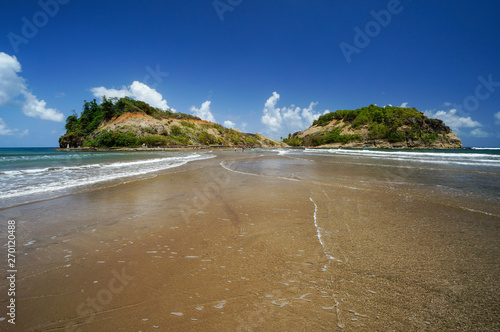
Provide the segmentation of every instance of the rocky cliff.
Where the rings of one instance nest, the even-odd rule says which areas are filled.
[[[344,110],[329,113],[319,117],[308,130],[295,133],[283,141],[293,146],[313,146],[339,148],[362,148],[366,147],[377,148],[400,148],[423,149],[462,149],[462,141],[441,120],[429,118],[414,108],[406,108],[387,106],[382,108],[371,104],[370,106],[355,110]]]

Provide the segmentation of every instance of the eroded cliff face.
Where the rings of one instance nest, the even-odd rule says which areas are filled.
[[[157,144],[145,144],[152,146],[185,146],[208,145],[240,146],[257,147],[266,147],[281,146],[284,144],[275,140],[267,138],[259,134],[252,134],[242,133],[235,129],[227,129],[215,123],[196,119],[188,119],[180,117],[175,117],[160,119],[138,112],[137,113],[129,112],[113,118],[100,124],[98,128],[87,136],[82,136],[66,134],[60,137],[59,144],[61,148],[72,147],[79,147],[91,144],[102,135],[117,134],[126,134],[131,135],[136,138],[154,138]]]

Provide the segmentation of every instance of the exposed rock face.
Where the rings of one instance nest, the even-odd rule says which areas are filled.
[[[396,142],[392,143],[385,139],[369,140],[359,142],[339,143],[335,143],[325,144],[317,147],[328,148],[364,148],[391,149],[395,148],[416,149],[462,149],[462,144],[461,140],[454,132],[447,135],[446,139],[439,140],[439,139],[433,142],[425,142],[419,139],[413,140],[409,140],[402,142]]]
[[[84,137],[82,136],[67,134],[65,134],[59,138],[59,144],[60,148],[65,148],[69,147],[73,148],[82,146],[84,141]]]
[[[237,130],[224,128],[218,124],[202,120],[172,117],[159,119],[140,112],[128,112],[104,122],[100,124],[98,128],[87,136],[81,136],[69,134],[68,133],[60,137],[59,144],[61,148],[72,147],[80,147],[106,133],[118,133],[131,134],[136,138],[159,137],[164,137],[167,143],[162,146],[215,145],[234,146],[263,147],[282,146],[283,143],[265,137],[259,134],[250,134],[242,133]]]
[[[371,105],[368,107],[353,111],[340,111],[320,117],[311,127],[304,131],[294,133],[285,142],[291,145],[326,147],[337,148],[377,148],[384,149],[397,148],[420,149],[462,149],[461,139],[447,126],[441,120],[428,118],[416,109],[412,109],[392,107],[387,111],[383,108]],[[377,121],[373,120],[375,112],[377,112]]]

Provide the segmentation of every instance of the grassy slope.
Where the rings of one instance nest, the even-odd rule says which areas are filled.
[[[72,147],[136,147],[141,145],[166,147],[173,146],[220,145],[237,146],[273,146],[279,143],[265,138],[258,135],[242,133],[236,130],[225,128],[218,124],[205,121],[191,115],[166,111],[152,107],[146,103],[128,98],[114,99],[109,100],[104,98],[100,105],[95,101],[85,102],[81,115],[74,114],[68,117],[66,123],[67,133],[59,139],[60,147],[67,147],[68,143]]]
[[[363,142],[377,140],[386,140],[390,143],[404,142],[409,140],[430,143],[440,140],[447,140],[448,135],[452,131],[440,120],[427,118],[423,113],[413,108],[405,108],[388,106],[382,107],[372,105],[354,110],[341,110],[323,115],[313,122],[311,128],[305,131],[303,136],[300,132],[290,136],[283,141],[292,146],[317,146],[326,144],[337,143]]]

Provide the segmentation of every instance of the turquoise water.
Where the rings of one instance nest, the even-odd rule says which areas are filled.
[[[93,188],[97,186],[116,185],[124,181],[136,180],[141,178],[155,176],[159,171],[183,165],[189,162],[215,157],[213,153],[196,151],[179,152],[165,151],[57,151],[51,148],[0,148],[0,208],[7,207],[60,196]],[[342,164],[354,167],[362,166],[366,180],[394,182],[402,180],[435,185],[469,192],[476,196],[485,194],[491,199],[497,199],[500,195],[500,149],[442,150],[383,150],[367,149],[359,150],[337,149],[299,149],[267,150],[245,150],[246,155],[280,156],[288,160],[296,160],[292,163],[278,160],[268,161],[259,165],[263,172],[300,178],[312,172],[301,172],[301,167],[311,167],[312,161],[319,170],[334,169],[334,164]],[[332,176],[340,176],[332,171]]]
[[[77,191],[81,191],[100,184],[109,184],[118,181],[126,181],[139,177],[149,177],[162,170],[183,165],[189,162],[214,157],[206,153],[159,151],[106,151],[102,152],[88,151],[57,151],[51,148],[0,148],[0,185],[2,189],[0,196],[0,208],[56,197]]]
[[[437,167],[467,171],[480,171],[496,173],[500,171],[500,148],[495,148],[483,149],[479,148],[455,150],[401,150],[395,149],[391,150],[369,149],[307,149],[294,149],[277,151],[282,155],[295,156],[302,155],[340,157],[350,157],[345,159],[355,163],[358,161],[365,165],[372,163],[375,165],[380,165],[384,164],[398,166],[396,165],[423,168],[433,168]]]

